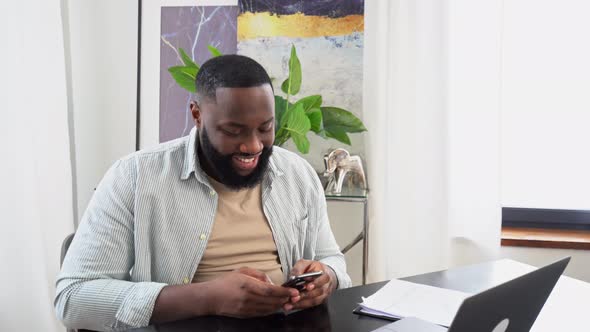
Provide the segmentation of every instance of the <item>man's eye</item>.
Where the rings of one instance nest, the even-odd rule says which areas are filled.
[[[234,132],[223,129],[222,128],[222,132],[227,135],[233,137],[235,137],[239,135],[239,132]]]
[[[267,126],[260,128],[260,131],[263,132],[267,132],[271,131],[273,127],[271,126],[273,125],[268,125],[270,126]]]

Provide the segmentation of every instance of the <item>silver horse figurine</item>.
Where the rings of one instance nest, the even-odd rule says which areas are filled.
[[[341,194],[345,178],[347,178],[348,187],[349,186],[360,189],[366,189],[366,180],[361,158],[356,155],[351,156],[349,152],[344,149],[339,148],[332,151],[328,154],[324,156],[324,161],[326,169],[324,176],[328,177],[328,182],[326,188],[326,193]]]

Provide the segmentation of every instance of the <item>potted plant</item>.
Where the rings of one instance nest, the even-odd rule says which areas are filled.
[[[275,145],[281,146],[291,139],[301,153],[305,154],[309,152],[310,143],[306,134],[311,131],[325,139],[331,138],[351,146],[349,133],[359,133],[367,130],[361,120],[350,112],[339,107],[327,106],[322,105],[323,101],[321,95],[313,95],[300,98],[295,101],[294,97],[299,93],[302,82],[302,73],[301,64],[297,56],[294,44],[291,49],[289,63],[289,74],[280,87],[287,97],[275,95]],[[184,66],[174,66],[167,69],[179,86],[195,94],[195,80],[200,67],[186,54],[183,49],[179,47],[179,53]],[[222,54],[212,46],[207,46],[213,57]]]

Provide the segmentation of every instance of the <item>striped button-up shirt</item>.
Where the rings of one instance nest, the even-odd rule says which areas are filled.
[[[62,270],[57,279],[55,306],[57,314],[66,326],[99,330],[118,330],[148,325],[157,296],[164,286],[191,282],[205,251],[217,208],[217,195],[200,166],[195,148],[198,136],[194,127],[189,136],[134,153],[116,162],[108,171],[94,193],[63,263]],[[323,189],[314,170],[302,157],[275,146],[267,171],[262,182],[262,201],[264,213],[271,227],[283,273],[286,277],[297,260],[307,259],[320,261],[333,269],[338,279],[339,288],[350,287],[351,281],[346,272],[345,262],[330,228]]]

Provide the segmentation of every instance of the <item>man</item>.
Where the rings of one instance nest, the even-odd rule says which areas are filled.
[[[350,286],[344,260],[330,229],[323,190],[315,172],[305,160],[279,147],[273,147],[275,117],[272,85],[266,71],[252,59],[235,54],[210,59],[201,68],[196,80],[196,101],[190,105],[195,127],[188,136],[134,153],[116,162],[109,170],[98,187],[83,217],[57,280],[56,309],[58,316],[68,327],[101,330],[116,330],[203,315],[219,315],[246,317],[266,315],[282,310],[305,309],[322,303],[333,290]],[[303,291],[280,286],[287,276],[322,270],[322,276],[309,283]]]

